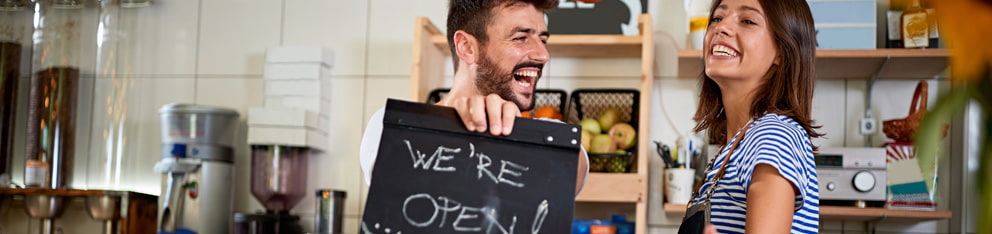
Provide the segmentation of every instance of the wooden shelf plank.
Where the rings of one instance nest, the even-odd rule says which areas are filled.
[[[890,220],[909,220],[920,221],[925,220],[948,219],[952,217],[951,211],[943,210],[932,211],[922,210],[889,209],[887,208],[864,208],[837,206],[820,206],[820,218],[826,220],[859,220],[863,221],[870,220],[879,220],[883,219]],[[664,203],[664,207],[665,213],[670,217],[682,217],[687,209],[685,204]]]
[[[95,196],[99,196],[104,195],[105,190],[89,190],[67,189],[56,189],[36,187],[30,187],[28,188],[0,188],[0,194],[7,195],[44,195],[55,196],[72,197]]]
[[[620,57],[641,58],[642,36],[604,35],[552,35],[548,40],[547,46],[550,54],[554,57]],[[431,41],[437,48],[443,51],[446,56],[450,56],[450,49],[448,48],[446,35],[440,34],[436,34],[432,36]]]
[[[817,78],[822,79],[866,79],[871,77],[875,72],[879,70],[879,79],[928,79],[942,76],[947,67],[949,53],[947,49],[874,49],[872,50],[817,50],[816,68]],[[679,67],[678,76],[682,78],[697,78],[702,71],[702,50],[680,50],[678,54]],[[888,62],[883,68],[882,65],[888,58]]]
[[[626,202],[633,203],[645,201],[646,195],[643,188],[646,183],[646,179],[644,175],[640,175],[636,173],[590,173],[582,191],[576,198],[576,202]]]

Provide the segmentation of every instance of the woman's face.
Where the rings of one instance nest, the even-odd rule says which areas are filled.
[[[725,79],[759,79],[765,76],[772,64],[778,64],[777,57],[777,46],[775,42],[764,11],[758,0],[723,0],[713,13],[704,40],[704,58],[706,75],[714,79],[719,83]]]

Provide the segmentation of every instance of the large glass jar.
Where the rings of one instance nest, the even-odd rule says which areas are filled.
[[[90,152],[88,156],[86,188],[93,189],[123,190],[149,192],[159,191],[159,186],[141,180],[146,177],[157,181],[160,175],[148,169],[155,165],[137,165],[140,154],[131,140],[136,139],[138,123],[132,108],[134,96],[133,89],[135,82],[134,67],[138,60],[149,56],[139,56],[140,39],[138,28],[140,15],[148,15],[150,8],[143,7],[150,5],[147,1],[142,4],[135,1],[117,0],[100,0],[100,10],[97,25],[97,51],[93,97],[92,133],[89,138]],[[146,184],[146,189],[138,188]]]
[[[19,88],[30,64],[31,40],[29,36],[32,29],[33,15],[33,3],[27,0],[0,0],[0,187],[8,186],[11,182],[11,161],[13,157],[13,142],[15,126],[20,125],[15,122]]]
[[[90,103],[79,98],[80,84],[84,75],[92,76],[92,63],[88,64],[95,48],[94,38],[97,12],[95,3],[79,0],[39,0],[36,10],[33,55],[33,66],[34,72],[31,78],[28,108],[28,120],[25,164],[25,186],[59,188],[71,185],[75,152],[80,151],[85,152],[85,141],[81,144],[83,150],[77,149],[76,120],[78,118],[77,105]]]

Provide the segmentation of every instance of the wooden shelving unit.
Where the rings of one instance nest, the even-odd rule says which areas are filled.
[[[570,57],[585,58],[641,58],[641,82],[637,88],[640,92],[639,120],[650,120],[651,99],[654,52],[651,15],[643,14],[639,16],[640,35],[634,36],[612,35],[552,35],[548,40],[547,47],[552,58]],[[636,208],[635,220],[637,233],[647,233],[647,202],[648,158],[653,151],[649,150],[650,138],[644,134],[649,132],[649,121],[642,121],[637,131],[643,134],[638,138],[636,165],[631,173],[591,173],[588,177],[582,193],[576,198],[577,202],[607,202],[635,204]],[[444,86],[444,71],[451,69],[444,67],[445,59],[450,59],[450,52],[445,35],[426,18],[417,17],[414,33],[411,86],[411,100],[425,100],[430,91]]]
[[[121,197],[121,218],[117,221],[120,229],[120,233],[126,234],[139,233],[154,233],[156,230],[156,223],[158,200],[158,196],[128,191],[94,190],[64,189],[33,188],[0,188],[0,196],[15,196],[44,195],[56,197],[78,197],[101,196],[107,195]]]
[[[871,50],[817,50],[816,67],[816,74],[818,79],[863,79],[870,78],[878,71],[878,79],[928,79],[939,77],[947,68],[949,53],[948,49],[875,49]],[[678,78],[697,78],[702,72],[702,50],[680,50],[678,54],[679,63]]]
[[[890,220],[920,221],[942,219],[948,219],[952,217],[951,211],[941,210],[935,211],[877,208],[865,208],[834,206],[820,206],[820,218],[826,220],[853,220],[860,221],[879,220],[883,219]],[[664,209],[667,217],[682,217],[687,209],[685,204],[664,203]]]

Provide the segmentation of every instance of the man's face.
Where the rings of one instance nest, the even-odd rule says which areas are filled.
[[[543,13],[530,4],[518,3],[494,8],[493,19],[487,28],[488,40],[481,44],[480,49],[476,85],[480,92],[485,95],[496,93],[505,100],[514,102],[522,110],[532,110],[534,100],[533,93],[535,85],[541,76],[543,67],[550,57],[545,44],[549,35]]]

